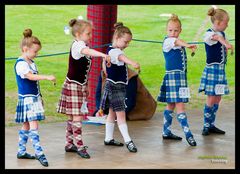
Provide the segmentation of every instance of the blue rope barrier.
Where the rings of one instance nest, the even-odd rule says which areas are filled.
[[[40,57],[47,57],[54,56],[58,55],[69,54],[69,52],[64,52],[60,53],[50,54],[45,55],[35,56],[39,58]],[[157,43],[161,43],[161,44],[164,42],[160,41],[147,40],[137,39],[132,39],[133,41],[144,42]],[[98,45],[100,46],[95,46],[92,48],[101,48],[107,46],[108,46],[112,43],[107,43],[109,44]],[[5,58],[5,60],[14,60],[19,58],[17,57],[7,57],[9,58]],[[204,44],[204,42],[188,42],[188,44]],[[236,39],[231,39],[228,41],[233,41]]]

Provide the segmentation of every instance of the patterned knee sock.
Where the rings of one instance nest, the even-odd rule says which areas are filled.
[[[173,115],[172,117],[173,113],[173,111],[169,110],[164,110],[164,115],[163,119],[164,123],[163,130],[163,135],[169,135],[171,132],[171,127]]]
[[[71,148],[73,145],[73,135],[72,124],[72,120],[68,120],[67,122],[66,131],[66,140],[65,145],[67,148]]]
[[[33,144],[33,149],[34,147],[35,153],[38,157],[39,156],[43,154],[43,150],[40,144],[40,140],[39,136],[38,129],[33,129],[29,131],[29,135]]]
[[[23,155],[26,153],[26,144],[28,140],[29,131],[27,130],[19,130],[19,135],[18,150],[18,154]]]
[[[204,111],[204,126],[205,128],[209,128],[211,123],[212,117],[212,107],[210,107],[206,105],[205,104]]]
[[[191,136],[193,136],[189,128],[188,121],[187,122],[187,117],[186,113],[180,113],[178,114],[177,115],[177,119],[181,126],[184,132],[187,139]]]
[[[212,108],[212,117],[211,115],[212,118],[210,123],[210,127],[214,127],[214,125],[216,117],[216,113],[219,107],[219,105],[218,104],[214,104]]]
[[[73,135],[75,142],[75,144],[78,150],[79,150],[83,147],[82,134],[82,122],[80,121],[73,121],[72,124]]]

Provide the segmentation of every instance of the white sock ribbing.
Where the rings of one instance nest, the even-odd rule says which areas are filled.
[[[114,126],[115,124],[116,123],[106,122],[105,127],[105,141],[107,142],[113,139]]]
[[[131,141],[131,139],[128,132],[128,128],[126,123],[125,123],[118,125],[120,131],[124,139],[125,143]]]

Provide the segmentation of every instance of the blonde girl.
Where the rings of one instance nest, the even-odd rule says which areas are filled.
[[[212,27],[207,30],[204,36],[205,47],[206,55],[206,65],[204,69],[202,74],[201,81],[199,89],[199,93],[204,91],[205,95],[207,95],[207,99],[204,108],[204,122],[203,126],[202,135],[206,136],[212,133],[221,134],[225,134],[225,131],[220,129],[215,126],[216,113],[219,107],[219,104],[221,100],[221,96],[229,94],[229,90],[225,71],[225,67],[227,60],[227,55],[229,48],[233,54],[233,47],[228,41],[224,32],[227,27],[228,27],[229,17],[228,13],[222,9],[218,9],[210,8],[208,11],[208,15],[210,18],[212,23]]]
[[[57,112],[68,115],[68,119],[66,123],[66,137],[65,152],[76,152],[80,157],[85,158],[91,158],[87,151],[87,146],[84,145],[82,138],[82,121],[84,116],[88,113],[87,104],[87,98],[89,94],[88,86],[88,82],[89,72],[91,67],[92,57],[101,57],[105,60],[110,61],[110,57],[105,54],[95,50],[88,47],[88,45],[92,38],[92,25],[90,21],[83,20],[77,19],[73,19],[69,21],[72,32],[74,39],[71,45],[69,57],[68,70],[66,78],[63,85],[60,99],[58,105]]]
[[[21,42],[20,46],[22,51],[21,55],[17,60],[14,67],[15,71],[18,88],[18,102],[17,104],[15,122],[24,124],[19,132],[19,138],[17,158],[20,159],[38,159],[43,166],[48,166],[48,162],[41,146],[40,141],[38,129],[38,121],[44,120],[45,118],[42,101],[39,83],[39,80],[47,80],[51,81],[56,82],[56,78],[52,75],[39,75],[36,64],[33,60],[37,55],[41,47],[41,43],[38,38],[32,35],[32,29],[25,29],[23,33],[24,37]],[[28,140],[28,137],[30,137],[32,141],[35,152],[35,157],[26,152],[26,144]]]
[[[113,137],[115,121],[116,118],[117,120],[118,127],[122,135],[127,148],[131,152],[137,152],[137,148],[129,135],[128,128],[126,121],[126,116],[125,109],[126,105],[125,102],[126,90],[126,86],[128,82],[127,67],[127,63],[137,69],[141,66],[135,61],[128,58],[124,52],[124,49],[128,47],[130,42],[132,39],[132,33],[129,28],[123,25],[124,24],[120,22],[115,24],[115,31],[113,35],[112,43],[107,50],[107,54],[111,57],[111,67],[105,67],[107,76],[105,84],[104,89],[103,95],[101,103],[101,108],[104,110],[109,107],[109,113],[107,117],[105,129],[105,137],[104,144],[106,145],[119,146],[123,146],[124,144],[115,140]]]

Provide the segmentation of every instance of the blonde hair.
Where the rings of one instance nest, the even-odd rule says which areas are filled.
[[[36,44],[40,46],[41,49],[41,43],[39,39],[37,37],[33,36],[32,35],[32,30],[30,29],[25,29],[23,32],[23,34],[24,38],[22,40],[20,44],[20,47],[21,49],[25,46],[29,48],[34,44]]]
[[[172,14],[170,18],[168,19],[167,24],[167,26],[169,22],[178,22],[180,25],[181,28],[181,22],[177,15],[176,14]]]
[[[128,34],[132,36],[132,32],[131,31],[128,27],[124,26],[122,22],[118,22],[114,24],[114,31],[115,29],[113,36],[114,37],[120,38],[121,37],[125,34]]]
[[[221,9],[214,9],[213,7],[209,9],[207,14],[208,14],[209,17],[210,15],[211,21],[213,24],[215,20],[222,21],[226,15],[228,19],[229,17],[229,16],[227,12],[225,10]]]
[[[90,26],[88,27],[92,27],[92,22],[90,21],[88,21],[80,19],[71,19],[69,22],[69,26],[72,27],[72,34],[75,38],[75,33],[77,32],[82,33],[86,28],[86,27]]]

